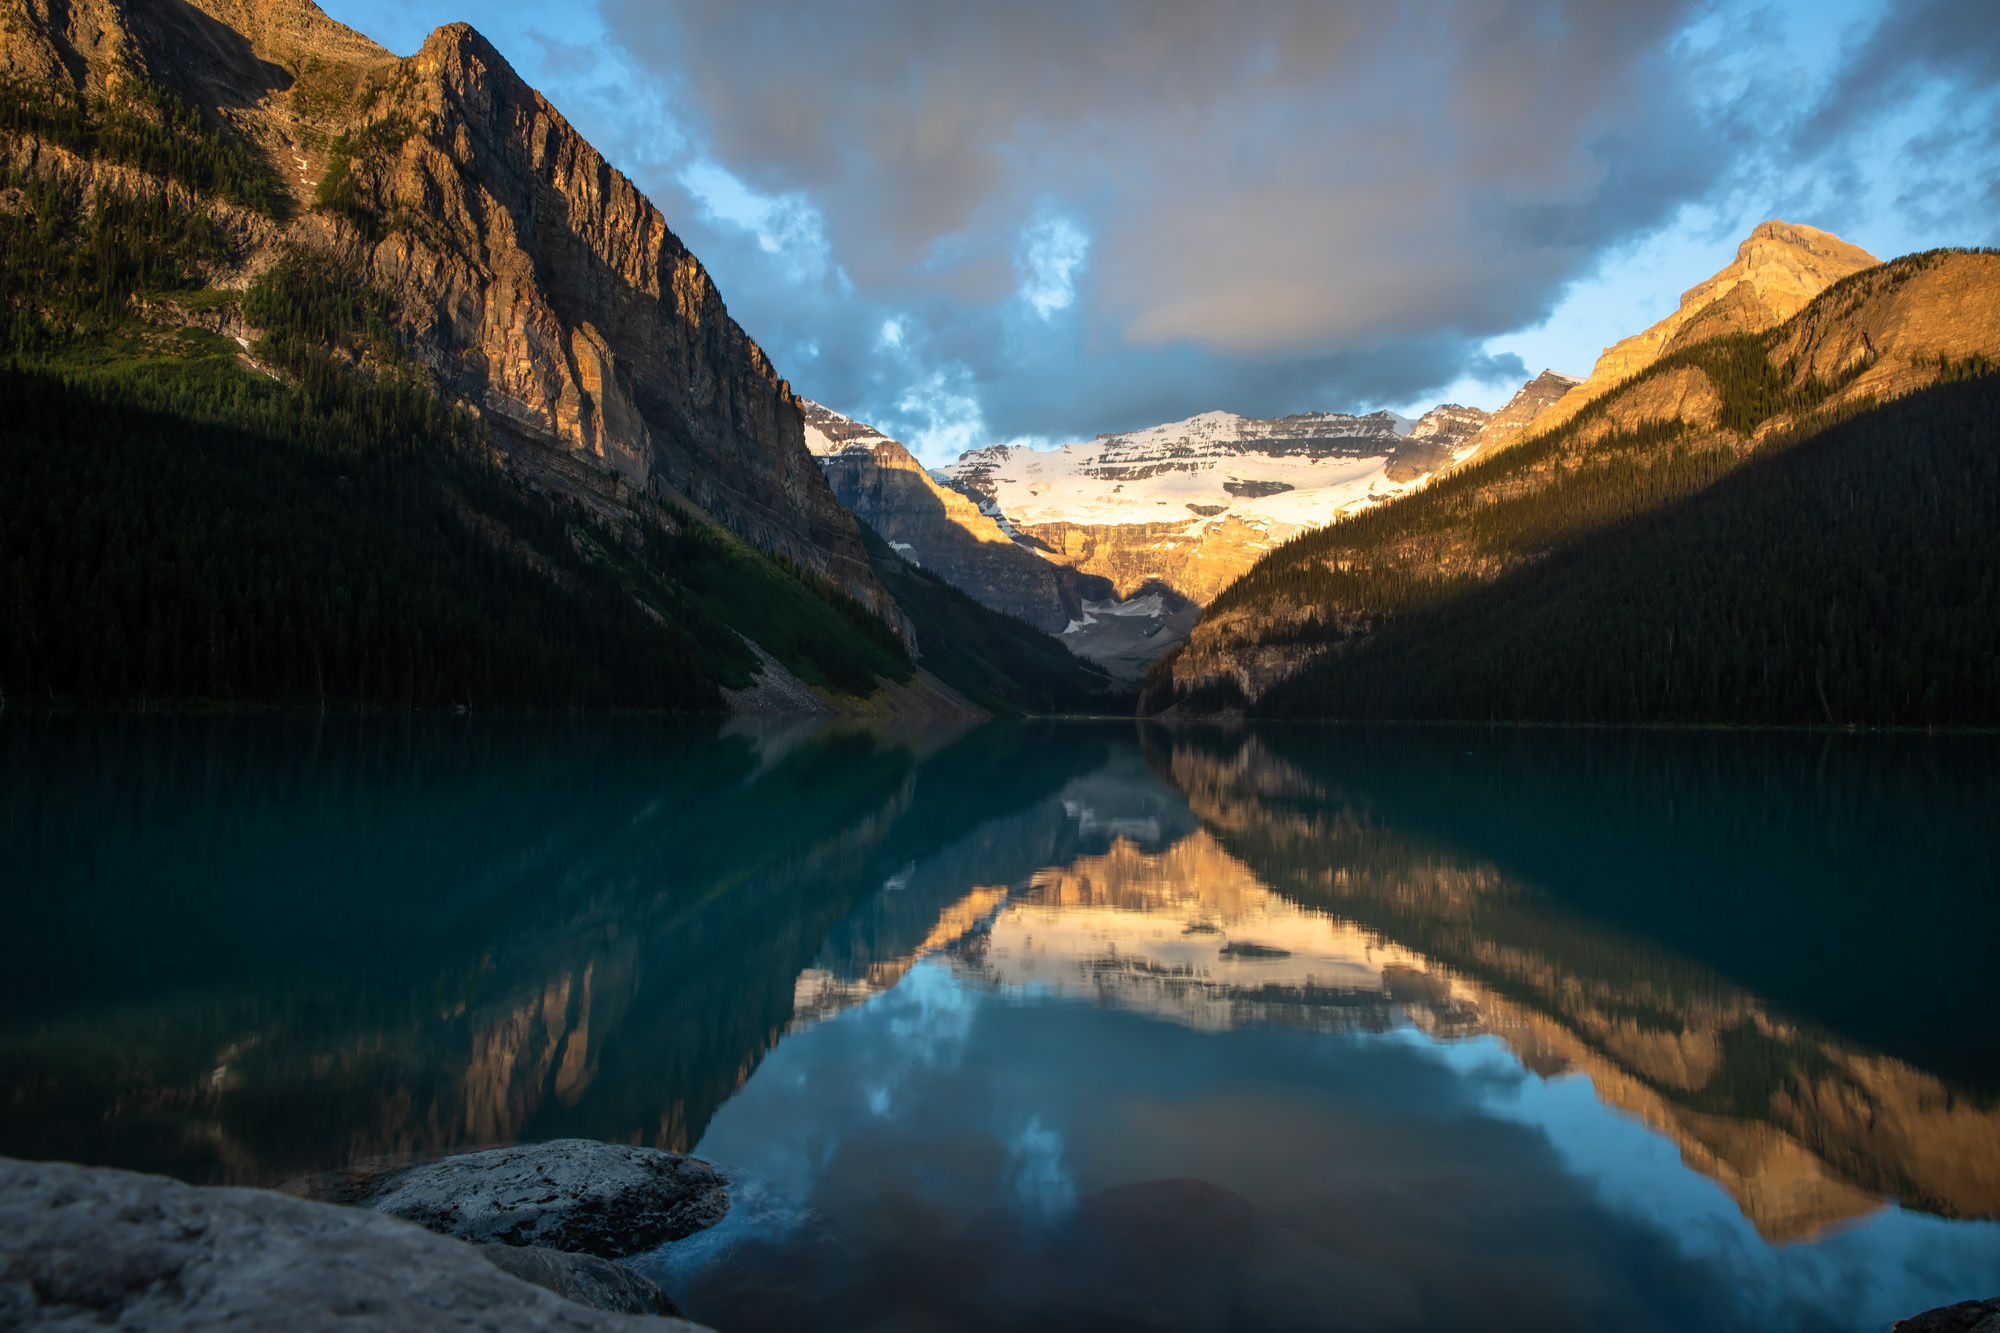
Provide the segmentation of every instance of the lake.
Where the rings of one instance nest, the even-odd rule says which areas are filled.
[[[691,1151],[727,1168],[735,1202],[722,1225],[632,1262],[717,1329],[1368,1329],[1873,1330],[1929,1306],[2000,1291],[2000,738],[1956,736],[1027,722],[895,733],[632,720],[25,716],[0,715],[0,1154],[130,1167],[199,1182],[266,1185],[357,1162],[572,1135]]]

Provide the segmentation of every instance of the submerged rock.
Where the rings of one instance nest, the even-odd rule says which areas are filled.
[[[657,1283],[619,1264],[587,1254],[567,1253],[539,1246],[515,1246],[494,1243],[477,1246],[477,1252],[500,1270],[576,1303],[601,1310],[630,1314],[678,1316],[680,1311]]]
[[[1971,1300],[1936,1308],[1900,1321],[1892,1326],[1891,1333],[2000,1333],[2000,1296],[1981,1301]]]
[[[623,1333],[701,1333],[696,1324],[587,1309],[500,1270],[474,1249],[387,1215],[304,1200],[262,1190],[188,1186],[166,1178],[104,1168],[0,1159],[0,1328],[23,1329],[109,1325],[136,1333],[229,1325],[313,1333],[317,1330],[426,1330],[459,1326],[499,1333],[554,1329]]]
[[[404,1170],[377,1181],[359,1201],[362,1206],[412,1221],[432,1231],[471,1242],[540,1247],[613,1259],[639,1253],[710,1227],[728,1211],[727,1181],[706,1162],[661,1150],[572,1139],[520,1145],[447,1158]]]

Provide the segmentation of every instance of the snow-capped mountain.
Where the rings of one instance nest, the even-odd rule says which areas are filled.
[[[1364,415],[1313,413],[1261,420],[1221,411],[1047,450],[1002,445],[971,451],[945,469],[926,469],[900,445],[872,427],[808,402],[806,440],[842,501],[878,530],[899,552],[994,607],[1028,619],[1114,672],[1132,679],[1188,632],[1204,605],[1273,546],[1298,533],[1408,493],[1439,472],[1471,459],[1493,414],[1457,405],[1439,406],[1415,421],[1387,411]]]
[[[1437,408],[1416,422],[1386,411],[1363,416],[1318,412],[1262,421],[1216,410],[1177,422],[1041,451],[1019,446],[997,446],[971,451],[943,471],[960,487],[1026,530],[1052,524],[1116,525],[1174,523],[1185,525],[1190,538],[1222,516],[1288,528],[1314,526],[1405,491],[1453,458],[1455,447],[1479,429],[1488,414],[1456,405]]]
[[[1047,451],[1000,445],[969,452],[943,471],[956,485],[1053,558],[1111,580],[1123,597],[1155,582],[1200,606],[1246,570],[1263,552],[1293,535],[1406,493],[1466,456],[1466,445],[1488,418],[1481,410],[1447,404],[1414,421],[1385,411],[1366,415],[1315,413],[1260,420],[1221,411]]]

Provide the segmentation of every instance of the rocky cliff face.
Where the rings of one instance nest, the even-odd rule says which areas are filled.
[[[391,298],[398,333],[444,393],[484,419],[522,484],[562,493],[613,516],[631,507],[689,502],[755,544],[827,574],[866,602],[895,615],[866,562],[855,526],[805,449],[803,408],[760,349],[730,317],[711,280],[637,188],[611,166],[468,25],[441,27],[414,57],[402,61],[300,0],[84,0],[67,6],[33,0],[0,42],[8,74],[101,98],[135,77],[166,87],[255,146],[270,162],[292,197],[292,220],[230,219],[244,242],[238,264],[211,276],[216,285],[239,286],[293,245],[352,268]],[[39,161],[32,145],[13,144],[12,160]]]
[[[1013,533],[971,497],[938,481],[900,442],[807,399],[805,437],[840,502],[884,537],[901,555],[970,594],[986,606],[1020,618],[1049,634],[1059,634],[1082,615],[1082,593],[1106,597],[1109,588],[1080,587],[1074,572],[1019,543]]]

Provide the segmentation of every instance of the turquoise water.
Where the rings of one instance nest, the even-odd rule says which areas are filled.
[[[0,717],[0,1153],[129,1166],[205,1183],[269,1184],[354,1161],[576,1135],[694,1150],[731,1170],[737,1202],[721,1227],[633,1262],[717,1328],[1606,1329],[1875,1329],[1925,1306],[2000,1291],[2000,744],[1991,738],[1324,727],[1226,730],[1050,723],[883,735],[633,721],[27,718]]]

